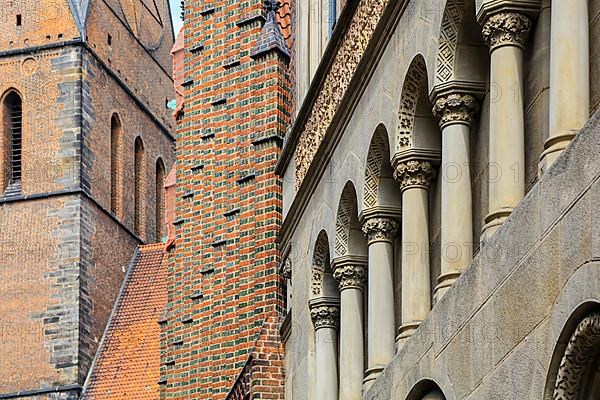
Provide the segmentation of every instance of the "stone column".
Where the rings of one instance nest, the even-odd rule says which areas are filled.
[[[337,331],[339,315],[339,299],[327,297],[310,300],[309,304],[312,320],[315,328],[316,350],[316,389],[319,399],[328,400],[338,400],[338,382]]]
[[[374,381],[393,358],[395,339],[394,284],[394,256],[393,241],[398,230],[398,222],[388,217],[373,217],[365,220],[362,227],[368,241],[368,320],[367,324],[368,334],[368,355],[366,376],[364,382],[365,390],[369,389]]]
[[[551,12],[551,41],[550,64],[549,137],[545,143],[545,150],[541,157],[540,172],[544,172],[558,157],[589,118],[590,99],[589,42],[589,29],[588,0],[553,0]]]
[[[364,376],[364,345],[363,290],[366,277],[366,270],[365,265],[348,260],[343,262],[335,263],[334,277],[339,283],[341,303],[340,330],[340,375],[339,400],[361,400],[362,383]]]
[[[434,112],[440,120],[440,125],[442,133],[442,144],[441,189],[442,193],[441,216],[441,271],[436,288],[434,297],[436,301],[440,299],[454,282],[472,261],[473,249],[473,227],[471,179],[470,170],[470,132],[472,120],[477,109],[477,100],[471,94],[453,93],[438,97],[434,106]]]
[[[402,344],[404,340],[412,334],[431,310],[430,260],[429,247],[429,219],[428,215],[429,201],[429,189],[434,176],[434,167],[429,161],[421,160],[411,160],[402,162],[395,166],[394,178],[399,181],[402,192],[402,299],[402,321],[396,340],[398,349]]]
[[[492,236],[507,218],[523,197],[525,190],[524,174],[525,170],[523,84],[523,51],[526,38],[531,27],[531,19],[525,15],[515,12],[500,12],[488,18],[483,27],[483,36],[491,49],[490,78],[491,86],[490,90],[489,175],[489,213],[486,218],[482,234],[482,242]]]

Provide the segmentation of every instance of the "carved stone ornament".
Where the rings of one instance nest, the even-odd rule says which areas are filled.
[[[391,242],[394,238],[399,228],[399,224],[394,220],[390,218],[380,217],[376,217],[374,218],[370,218],[363,223],[362,230],[367,238],[368,242],[379,241],[386,241]]]
[[[525,15],[518,13],[508,12],[494,15],[487,20],[482,29],[483,38],[490,48],[493,48],[504,45],[514,45],[524,47],[528,35],[532,25],[531,19]]]
[[[342,265],[336,268],[333,275],[334,279],[338,280],[340,290],[351,288],[363,289],[366,279],[367,275],[365,266],[361,265]]]
[[[581,321],[572,335],[568,343],[559,367],[553,395],[553,400],[576,400],[582,398],[584,387],[588,373],[593,366],[595,356],[600,345],[600,312],[596,312],[589,315]]]
[[[337,110],[364,53],[372,37],[378,23],[389,0],[361,0],[350,23],[345,35],[334,58],[332,65],[326,76],[320,92],[311,109],[309,116],[301,134],[295,151],[296,171],[296,186],[299,188],[313,160],[315,154]]]
[[[330,328],[337,329],[339,321],[339,305],[332,303],[322,303],[318,304],[310,305],[310,311],[312,320],[316,330],[323,328]]]
[[[284,262],[281,271],[281,273],[284,279],[289,280],[292,278],[292,262],[289,256]]]
[[[322,287],[323,283],[324,275],[323,271],[320,270],[313,267],[312,278],[311,289],[313,296],[317,296],[321,295],[322,291]]]
[[[441,127],[453,123],[460,123],[471,124],[478,109],[478,104],[476,99],[472,95],[464,94],[455,93],[439,97],[435,102],[433,110],[434,115],[439,118]]]
[[[401,191],[410,187],[420,187],[428,189],[430,186],[435,175],[435,171],[433,166],[429,161],[411,160],[410,161],[402,162],[397,165],[394,173],[394,177],[398,182],[399,180]]]

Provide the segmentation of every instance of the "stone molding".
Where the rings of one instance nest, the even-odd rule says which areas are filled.
[[[435,170],[431,162],[424,160],[409,160],[407,161],[401,162],[396,165],[394,173],[394,178],[399,181],[401,190],[403,191],[409,188],[422,188],[429,189],[435,175]]]
[[[362,230],[366,237],[369,243],[380,241],[392,242],[396,235],[399,229],[399,224],[394,219],[385,217],[373,217],[365,220],[362,226]]]
[[[600,312],[594,312],[582,320],[577,327],[569,340],[560,364],[553,394],[553,400],[575,400],[580,398],[587,373],[591,367],[594,360],[595,351],[600,345]]]
[[[470,94],[456,93],[451,93],[438,97],[435,101],[433,111],[434,115],[439,119],[440,127],[445,127],[446,125],[458,123],[471,125],[478,110],[478,103],[476,98]]]
[[[340,312],[339,299],[329,298],[320,298],[309,301],[310,312],[313,323],[316,330],[324,328],[330,328],[337,329],[339,324],[339,316]]]
[[[516,46],[523,48],[531,28],[532,24],[531,18],[521,13],[513,12],[502,12],[493,15],[487,20],[483,26],[482,33],[485,42],[492,50],[498,47],[507,45]]]
[[[353,288],[363,290],[366,280],[367,276],[366,267],[361,264],[345,264],[337,267],[334,271],[333,277],[338,281],[340,291]]]

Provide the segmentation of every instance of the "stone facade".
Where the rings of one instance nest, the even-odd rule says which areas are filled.
[[[135,23],[120,2],[38,1],[12,1],[2,6],[0,28],[3,39],[0,44],[0,98],[4,105],[9,96],[18,95],[22,102],[20,179],[5,179],[15,165],[14,144],[8,128],[14,125],[4,107],[2,113],[2,172],[0,236],[2,266],[0,274],[2,331],[0,369],[0,395],[12,398],[77,398],[116,298],[128,261],[138,243],[155,238],[155,168],[159,157],[168,169],[174,162],[170,112],[165,106],[165,99],[174,98],[169,51],[173,43],[170,18],[166,2],[160,2],[152,13],[161,23]],[[122,123],[121,161],[115,172],[119,177],[122,210],[117,216],[111,211],[111,119],[117,113]],[[136,208],[144,222],[136,232],[134,221],[133,193],[125,188],[134,186],[133,143],[140,136],[145,144],[145,176],[139,176],[143,208]],[[146,42],[146,35],[161,38],[152,45]]]
[[[597,181],[600,170],[597,101],[599,67],[594,58],[598,51],[597,29],[600,1],[501,0],[391,1],[355,0],[342,9],[331,40],[290,131],[276,170],[283,178],[284,223],[278,236],[289,287],[286,350],[286,399],[346,400],[351,399],[573,399],[598,397],[599,380],[594,369],[598,362],[597,312],[600,308],[600,284],[595,246],[600,234],[595,227]],[[348,290],[343,268],[348,265],[366,265],[365,286]],[[566,49],[561,40],[566,36],[578,47]],[[316,323],[314,318],[325,314],[326,309],[329,323]],[[300,66],[295,73],[307,74]]]

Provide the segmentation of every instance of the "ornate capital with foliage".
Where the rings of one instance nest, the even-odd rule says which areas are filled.
[[[400,182],[401,191],[411,187],[419,187],[429,189],[435,174],[435,170],[433,166],[429,161],[419,160],[409,160],[398,164],[394,172],[394,178]]]
[[[333,276],[338,282],[340,291],[351,288],[354,288],[362,290],[364,288],[364,284],[366,280],[366,269],[364,265],[354,264],[347,264],[345,265],[341,265],[335,269]]]
[[[365,221],[362,226],[362,230],[366,237],[369,243],[376,241],[385,241],[392,242],[399,228],[399,224],[391,218],[383,217],[373,217],[375,218],[370,218]]]
[[[311,316],[315,329],[316,330],[323,328],[330,328],[337,329],[339,322],[339,303],[323,299],[319,299],[309,304]]]
[[[440,96],[435,102],[433,112],[439,118],[441,128],[448,124],[457,123],[471,124],[478,109],[478,104],[476,98],[470,94],[453,93],[448,95]]]
[[[519,13],[511,12],[505,12],[491,16],[485,23],[482,30],[483,38],[491,49],[504,45],[514,45],[524,47],[528,35],[532,24],[531,19],[527,16]]]

